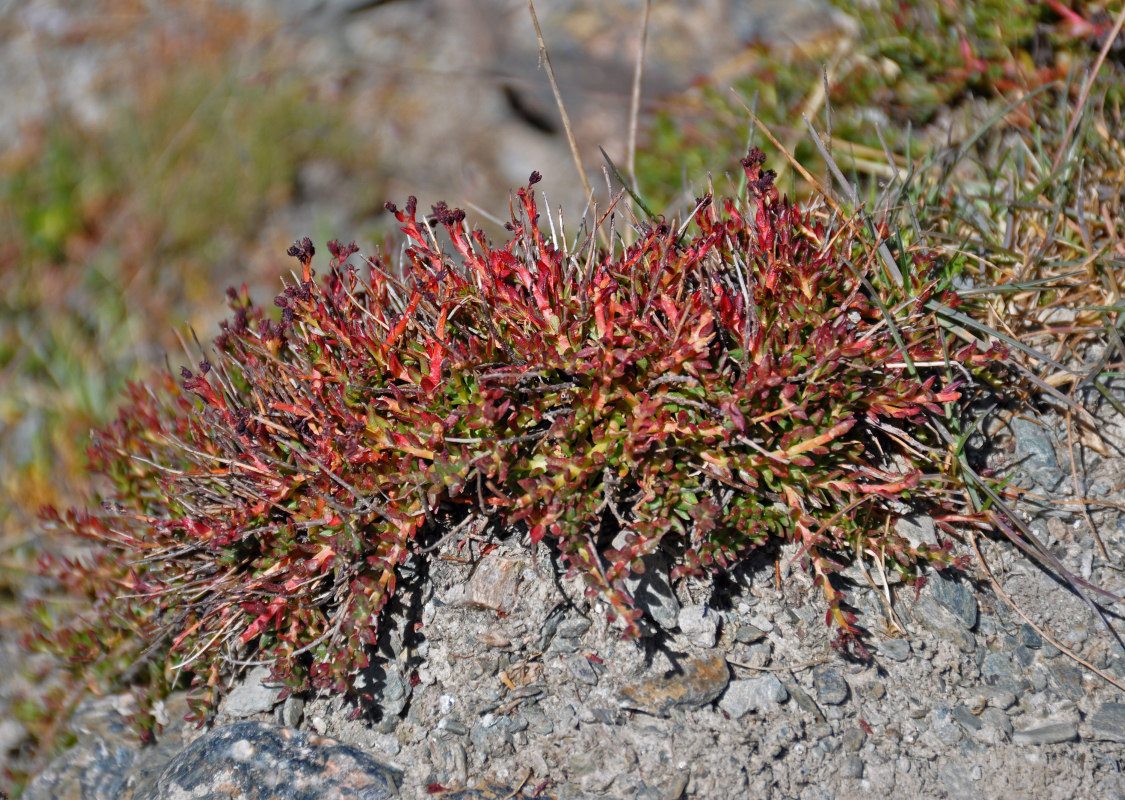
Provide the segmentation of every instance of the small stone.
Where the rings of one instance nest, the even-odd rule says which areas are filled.
[[[463,596],[458,604],[493,610],[506,614],[511,613],[518,597],[518,588],[525,561],[498,556],[493,554],[482,558],[468,583]]]
[[[840,767],[840,773],[841,777],[859,779],[863,777],[864,765],[863,760],[857,756],[846,757]]]
[[[719,614],[704,604],[697,604],[681,608],[678,617],[678,623],[681,631],[695,645],[702,648],[713,648],[716,642],[720,618]]]
[[[598,675],[590,661],[585,655],[575,653],[562,659],[569,672],[575,679],[582,683],[589,685],[596,685],[598,682]]]
[[[299,725],[302,717],[305,705],[305,700],[299,696],[290,695],[284,702],[279,710],[278,716],[280,724],[286,727],[295,728]]]
[[[966,630],[971,630],[976,626],[979,614],[977,601],[974,595],[965,583],[950,579],[935,571],[931,577],[929,584],[932,588],[932,594],[937,601],[954,614],[963,625]]]
[[[824,724],[826,719],[823,713],[806,691],[795,681],[791,679],[786,679],[783,683],[788,693],[800,708],[813,716],[817,724]]]
[[[982,729],[983,724],[979,718],[973,715],[971,711],[964,705],[958,705],[952,709],[952,717],[957,722],[970,734],[974,734]]]
[[[869,685],[866,690],[867,695],[873,699],[878,700],[882,699],[886,694],[886,686],[880,681],[875,681]]]
[[[867,736],[863,730],[858,728],[850,728],[842,734],[841,742],[842,746],[845,751],[854,753],[858,751],[862,748],[866,741]]]
[[[1020,644],[1014,651],[1015,660],[1023,667],[1027,667],[1033,662],[1035,655],[1030,648]]]
[[[1009,691],[1001,690],[995,690],[990,694],[988,702],[990,706],[997,709],[1006,710],[1012,707],[1016,702],[1016,698],[1015,694]]]
[[[736,640],[745,644],[753,644],[765,638],[766,632],[751,624],[743,623],[738,626],[735,635]]]
[[[1038,632],[1028,624],[1024,623],[1019,630],[1019,639],[1021,644],[1029,648],[1037,649],[1043,646],[1044,641]]]
[[[933,709],[933,733],[943,744],[951,746],[959,742],[963,737],[962,728],[957,724],[950,708],[945,706],[938,706]]]
[[[278,686],[266,686],[270,675],[270,669],[264,666],[254,668],[241,683],[236,686],[227,697],[223,708],[226,714],[234,718],[244,718],[256,714],[269,712],[278,701],[282,688]]]
[[[905,661],[911,656],[911,647],[909,641],[905,639],[897,638],[880,642],[877,646],[879,653],[894,661]]]
[[[740,719],[752,711],[761,713],[775,708],[779,704],[788,699],[788,694],[784,686],[776,676],[769,674],[758,677],[732,681],[718,702],[719,708],[726,712],[736,719]]]
[[[1010,740],[1013,734],[1013,726],[1009,717],[1005,712],[997,708],[986,708],[980,715],[980,719],[983,724],[1002,732],[1005,738]]]
[[[813,680],[819,702],[831,705],[840,705],[848,699],[849,689],[845,680],[831,667],[821,666],[813,669]]]
[[[659,552],[642,557],[644,572],[640,574],[630,574],[624,581],[626,589],[632,597],[637,607],[647,614],[659,625],[667,631],[677,626],[680,609],[678,601],[669,581],[667,560]],[[619,548],[625,545],[623,531],[614,541],[613,546]]]
[[[702,659],[682,659],[679,663],[679,668],[666,675],[623,686],[618,693],[622,706],[636,708],[665,717],[672,708],[698,708],[709,704],[719,697],[730,681],[729,667],[721,654]]]
[[[913,515],[899,518],[895,523],[894,528],[897,534],[907,539],[914,548],[923,545],[938,545],[934,519],[927,515]]]
[[[1125,703],[1105,702],[1087,719],[1090,733],[1088,738],[1100,740],[1119,742],[1125,742]]]
[[[565,619],[558,625],[556,633],[560,637],[577,639],[585,634],[591,626],[590,620],[580,616],[572,616]]]
[[[1014,732],[1011,740],[1018,745],[1029,745],[1050,744],[1077,740],[1078,735],[1077,728],[1073,722],[1061,722],[1042,725]]]
[[[469,732],[469,728],[464,725],[461,721],[453,717],[445,717],[440,720],[437,725],[437,729],[455,735],[464,735]]]

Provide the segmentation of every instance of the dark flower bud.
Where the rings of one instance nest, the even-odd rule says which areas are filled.
[[[208,360],[204,359],[205,360],[200,361],[198,366],[200,370],[201,374],[205,375],[211,370],[212,366]]]
[[[537,171],[533,171],[530,176],[528,181],[529,187],[538,183],[542,180],[542,175]]]

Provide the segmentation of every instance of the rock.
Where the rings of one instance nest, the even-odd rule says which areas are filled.
[[[867,736],[862,729],[858,728],[850,728],[841,736],[841,744],[844,750],[851,753],[855,753],[861,749],[865,743]]]
[[[278,800],[285,799],[332,800],[350,798],[380,800],[396,797],[399,774],[357,748],[329,739],[308,736],[302,733],[255,721],[244,721],[212,731],[196,740],[168,764],[149,793],[136,795],[134,800],[162,800],[179,796],[202,797],[236,796],[248,800]]]
[[[752,711],[759,713],[770,710],[788,699],[788,693],[779,679],[771,674],[749,679],[732,681],[719,700],[718,707],[738,720]]]
[[[730,678],[729,666],[721,655],[715,655],[708,658],[698,659],[685,658],[678,663],[679,668],[666,675],[623,686],[617,694],[623,706],[635,708],[664,717],[674,708],[698,708],[714,702],[728,685]]]
[[[682,632],[692,644],[702,648],[710,648],[714,646],[717,639],[719,623],[721,618],[719,613],[710,609],[703,603],[682,608],[678,615],[678,624]]]
[[[236,686],[227,697],[222,709],[228,716],[237,719],[271,711],[277,703],[282,690],[280,686],[268,686],[270,671],[266,666],[259,666],[252,669],[245,679]]]
[[[864,762],[859,756],[850,756],[845,758],[840,767],[840,773],[841,777],[858,779],[862,778],[864,769]]]
[[[450,605],[488,609],[508,615],[513,610],[518,596],[517,592],[522,572],[526,564],[524,560],[490,554],[483,557],[466,585],[452,589],[445,599]]]
[[[1016,745],[1030,745],[1049,744],[1072,741],[1078,738],[1077,726],[1072,722],[1055,722],[1032,727],[1022,730],[1018,730],[1013,733],[1012,740]]]
[[[940,572],[934,571],[928,584],[931,588],[932,595],[940,604],[953,613],[963,625],[966,630],[971,630],[976,626],[978,619],[978,607],[975,596],[971,590],[965,583],[953,580],[944,576]]]
[[[589,685],[596,685],[598,682],[598,675],[590,661],[585,655],[575,653],[568,656],[563,659],[564,664],[571,675],[580,682]]]
[[[648,615],[663,629],[670,630],[677,626],[680,607],[669,580],[667,560],[659,552],[641,557],[645,572],[638,574],[632,573],[625,580],[625,588],[633,598],[636,606]],[[625,545],[625,533],[621,532],[613,541],[613,546],[619,548]]]
[[[813,680],[819,702],[831,705],[839,705],[845,702],[849,695],[849,688],[846,682],[835,669],[827,666],[818,666],[813,671]]]
[[[1028,648],[1037,649],[1043,646],[1044,641],[1038,632],[1028,624],[1025,623],[1020,627],[1019,634],[1020,643]]]
[[[972,633],[966,630],[961,619],[930,596],[923,596],[920,600],[911,610],[912,616],[922,625],[939,637],[952,641],[962,653],[970,653],[976,651],[976,640]]]
[[[1054,491],[1066,477],[1066,473],[1060,468],[1048,430],[1044,425],[1022,416],[1014,416],[1010,423],[1015,444],[1016,456],[1020,461],[1019,470],[1048,491]]]
[[[934,521],[932,517],[925,515],[913,515],[899,518],[894,525],[895,532],[906,539],[914,548],[924,544],[936,546],[938,542]]]
[[[911,647],[908,640],[899,638],[900,639],[891,639],[878,643],[877,648],[880,654],[894,661],[905,661],[911,656]]]
[[[1111,702],[1104,702],[1087,720],[1089,731],[1087,738],[1118,742],[1125,742],[1125,703]]]
[[[747,623],[742,623],[737,628],[735,634],[735,639],[739,642],[746,644],[752,644],[760,641],[765,638],[766,632],[751,624]]]

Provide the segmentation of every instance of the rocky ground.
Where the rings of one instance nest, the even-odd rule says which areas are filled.
[[[769,552],[721,581],[667,584],[666,565],[654,562],[634,592],[649,614],[649,636],[626,642],[576,583],[559,574],[553,554],[502,531],[449,541],[404,579],[378,661],[355,685],[367,698],[358,710],[339,696],[279,697],[255,669],[224,702],[214,728],[202,732],[183,725],[183,697],[168,700],[166,729],[155,748],[137,749],[126,735],[123,698],[91,699],[71,723],[79,742],[30,785],[27,798],[329,797],[784,798],[1125,797],[1125,694],[1061,652],[1004,602],[978,564],[959,574],[933,574],[921,591],[887,582],[872,563],[849,569],[850,595],[873,652],[870,661],[849,661],[830,649],[822,599],[792,551]],[[356,14],[341,28],[337,3],[286,2],[288,32],[312,30],[308,68],[329,75],[341,52],[352,53],[350,80],[373,91],[386,78],[388,48],[413,65],[403,86],[402,116],[378,130],[406,141],[430,122],[438,138],[388,167],[389,185],[404,193],[477,196],[474,187],[518,184],[551,151],[560,171],[567,169],[558,133],[536,129],[527,119],[543,84],[526,84],[519,109],[497,82],[477,99],[446,97],[419,65],[440,45],[446,71],[505,69],[522,76],[536,57],[532,38],[493,24],[497,44],[470,54],[457,41],[480,20],[467,20],[454,0],[386,3]],[[991,467],[1015,470],[1027,524],[1069,570],[1114,592],[1125,593],[1125,431],[1108,406],[1093,409],[1104,426],[1076,446],[1076,487],[1062,415],[1050,409],[997,416],[978,443]],[[1096,669],[1125,684],[1125,653],[1081,599],[1002,541],[981,540],[981,550],[998,583],[1026,615]],[[671,92],[736,55],[739,45],[770,3],[724,4],[700,3],[728,21],[704,65],[682,56],[677,68],[654,69],[653,84]],[[581,41],[589,3],[543,3],[543,19]],[[24,653],[11,641],[0,643],[0,702],[17,696]],[[619,77],[629,57],[608,33],[591,54],[571,53],[569,63],[590,62]],[[16,4],[30,28],[63,18],[63,4]],[[14,719],[2,719],[0,741],[5,759],[19,752],[25,733]],[[919,516],[901,524],[904,535],[932,539],[933,522]],[[470,111],[486,120],[487,137],[459,137]],[[523,3],[497,3],[499,18],[514,25]],[[472,153],[479,170],[466,173],[457,149]],[[636,4],[617,3],[626,31]],[[562,73],[569,51],[561,45],[554,64]]]

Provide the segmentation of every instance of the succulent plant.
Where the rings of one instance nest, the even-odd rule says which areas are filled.
[[[117,420],[95,434],[89,458],[113,488],[93,509],[49,514],[95,545],[87,556],[44,565],[90,606],[44,631],[41,642],[68,656],[76,673],[149,686],[150,700],[189,678],[200,720],[233,676],[247,664],[266,663],[287,687],[349,690],[349,676],[365,666],[405,561],[424,557],[422,542],[478,520],[551,546],[632,636],[641,617],[624,583],[657,550],[672,557],[673,578],[729,569],[761,545],[794,541],[824,594],[839,646],[858,653],[860,632],[833,573],[859,554],[917,580],[919,562],[950,563],[952,543],[912,545],[894,532],[893,522],[910,507],[924,507],[947,535],[957,522],[972,521],[932,419],[956,411],[962,383],[1001,355],[956,342],[925,302],[942,289],[930,255],[900,251],[890,262],[875,255],[887,233],[781,198],[759,150],[742,160],[748,187],[745,199],[700,198],[689,223],[638,225],[632,245],[611,234],[607,250],[587,228],[575,241],[543,228],[531,181],[518,192],[506,242],[496,247],[444,203],[422,218],[413,199],[395,213],[410,244],[397,268],[377,256],[356,267],[356,246],[329,243],[330,267],[317,281],[308,238],[289,249],[301,272],[274,301],[279,317],[252,303],[245,289],[230,292],[233,316],[197,368],[131,388]]]

